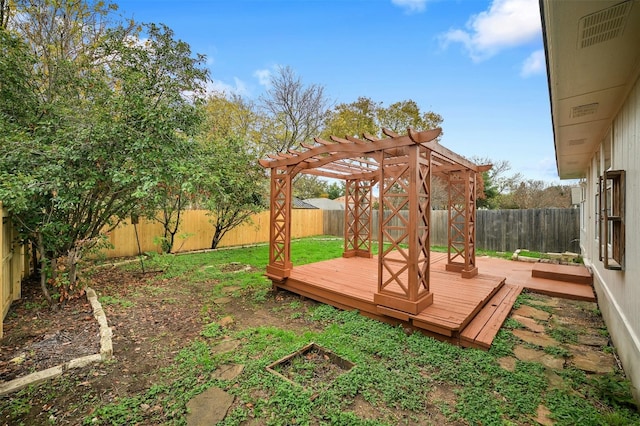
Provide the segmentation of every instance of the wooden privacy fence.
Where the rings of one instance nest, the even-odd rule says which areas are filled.
[[[161,252],[160,239],[163,235],[163,226],[157,222],[141,219],[137,225],[123,224],[107,235],[114,248],[102,251],[108,257],[134,256],[141,252]],[[205,210],[190,210],[183,212],[181,219],[181,224],[175,239],[173,248],[173,252],[185,252],[206,249],[210,248],[214,230],[213,225],[209,222],[211,218]],[[269,211],[264,211],[252,216],[250,221],[229,231],[223,238],[218,247],[224,247],[248,245],[259,243],[265,243],[269,241]],[[291,235],[296,238],[323,234],[322,210],[316,209],[293,209],[292,215]]]
[[[10,307],[12,301],[17,300],[21,297],[21,281],[28,266],[28,259],[25,254],[24,247],[16,242],[14,229],[7,212],[0,202],[0,209],[2,220],[2,228],[0,232],[0,306],[2,313],[0,324],[0,338],[3,338],[3,321]]]
[[[542,252],[561,252],[568,251],[579,252],[579,209],[529,209],[525,210],[476,210],[476,248],[480,249],[507,252],[523,249]],[[441,210],[434,210],[431,216],[431,245],[442,246],[448,246],[448,222],[447,211]],[[324,234],[328,235],[343,236],[344,228],[344,210],[339,210],[323,211]],[[377,219],[379,211],[373,211],[373,228],[372,235],[377,236],[378,232]]]

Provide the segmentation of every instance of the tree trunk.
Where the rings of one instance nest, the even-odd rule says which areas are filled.
[[[43,238],[41,233],[38,233],[38,250],[41,256],[40,263],[40,281],[41,289],[45,298],[51,307],[53,305],[53,301],[48,290],[47,285],[47,279],[46,256],[44,248]]]

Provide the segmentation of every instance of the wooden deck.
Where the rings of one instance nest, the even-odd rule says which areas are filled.
[[[274,286],[346,310],[358,309],[361,314],[378,320],[415,329],[433,337],[466,347],[488,349],[497,333],[510,312],[517,297],[524,288],[554,296],[585,300],[595,300],[592,286],[531,276],[535,264],[483,257],[476,260],[481,273],[470,279],[461,278],[459,273],[445,271],[446,254],[431,253],[430,289],[433,294],[433,304],[417,314],[413,315],[374,304],[374,294],[377,290],[378,258],[340,258],[294,267],[289,278],[283,282],[274,282]],[[578,275],[584,275],[584,271],[576,269]]]
[[[448,272],[439,268],[433,268],[430,277],[430,289],[434,296],[433,304],[416,315],[412,315],[374,304],[374,294],[377,290],[378,258],[339,258],[330,260],[294,267],[289,278],[284,283],[274,283],[275,286],[342,309],[358,309],[363,315],[394,324],[400,324],[419,329],[429,335],[458,344],[488,348],[495,334],[510,311],[511,307],[521,288],[512,286],[504,286],[505,277],[482,274],[470,279],[461,278],[459,273]],[[508,295],[507,300],[511,300],[508,308],[502,307],[500,311],[506,311],[493,332],[488,338],[486,333],[482,333],[486,325],[500,316],[501,312],[495,313],[501,303],[491,302],[497,294],[501,301]],[[488,304],[490,313],[484,313],[484,323],[474,322],[474,332],[465,334],[462,340],[462,332]],[[440,253],[433,253],[432,262],[440,263],[446,258]]]
[[[492,274],[507,276],[507,283],[521,286],[529,291],[556,297],[594,302],[596,299],[592,284],[591,272],[584,265],[560,265],[522,262],[488,257],[476,257],[476,263],[481,271],[491,271]],[[545,271],[544,278],[536,275],[541,275],[540,271]]]

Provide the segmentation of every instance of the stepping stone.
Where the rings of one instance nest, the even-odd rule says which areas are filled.
[[[230,340],[224,340],[220,343],[212,348],[212,353],[215,354],[225,353],[230,352],[236,349],[240,346],[240,342],[237,340],[228,339]]]
[[[601,348],[608,345],[609,341],[607,338],[598,334],[582,334],[578,336],[578,343],[584,345],[596,347]]]
[[[519,360],[529,362],[535,362],[542,363],[546,367],[550,369],[557,370],[562,370],[564,366],[564,360],[560,358],[556,358],[550,355],[540,351],[524,347],[524,346],[519,345],[514,348],[514,354]]]
[[[222,288],[222,292],[226,294],[232,293],[236,291],[241,290],[241,287],[237,286],[228,286]]]
[[[512,317],[515,321],[516,320],[530,330],[537,333],[542,333],[545,331],[545,327],[542,325],[538,323],[533,319],[526,317],[514,314]]]
[[[551,413],[549,409],[543,405],[539,405],[537,411],[537,417],[535,420],[540,424],[544,426],[551,426],[555,424],[555,421],[550,418]]]
[[[522,305],[512,314],[543,321],[548,321],[550,317],[549,313],[542,310],[531,307],[532,306]]]
[[[216,424],[224,419],[230,407],[233,403],[235,398],[231,395],[219,388],[213,387],[191,399],[187,404],[188,413],[186,418],[188,426],[208,426]]]
[[[543,333],[535,333],[531,331],[527,330],[516,329],[511,331],[515,336],[528,343],[538,346],[546,347],[551,346],[555,346],[559,343],[555,339]]]
[[[514,372],[516,367],[516,358],[510,357],[503,357],[498,359],[499,366],[506,370],[512,372]]]
[[[586,372],[602,374],[611,372],[614,368],[615,364],[615,360],[612,354],[591,350],[590,349],[577,346],[571,345],[568,348],[573,356],[571,360],[572,364],[577,368]]]
[[[545,369],[545,376],[547,380],[548,384],[547,390],[559,389],[562,390],[567,389],[567,385],[563,378],[556,373],[550,369]]]
[[[213,300],[214,303],[219,305],[222,304],[226,304],[230,302],[231,302],[232,298],[228,297],[221,297]]]
[[[244,368],[244,365],[234,364],[225,364],[227,365],[222,365],[217,368],[210,376],[215,379],[226,380],[231,380],[235,379],[239,375],[240,375]]]
[[[234,323],[234,321],[233,317],[229,316],[226,316],[222,318],[218,323],[221,327],[227,327],[232,324]]]

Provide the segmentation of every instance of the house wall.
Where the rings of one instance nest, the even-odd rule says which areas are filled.
[[[624,367],[627,376],[633,383],[636,400],[640,400],[640,213],[640,144],[640,80],[636,80],[634,87],[613,122],[609,133],[593,155],[586,182],[581,225],[581,245],[585,261],[592,269],[594,276],[594,284],[598,299],[598,304],[608,328],[611,337]],[[607,270],[599,259],[596,219],[596,199],[598,176],[603,172],[609,144],[610,140],[611,168],[625,170],[626,174],[625,211],[625,255],[624,270]]]

